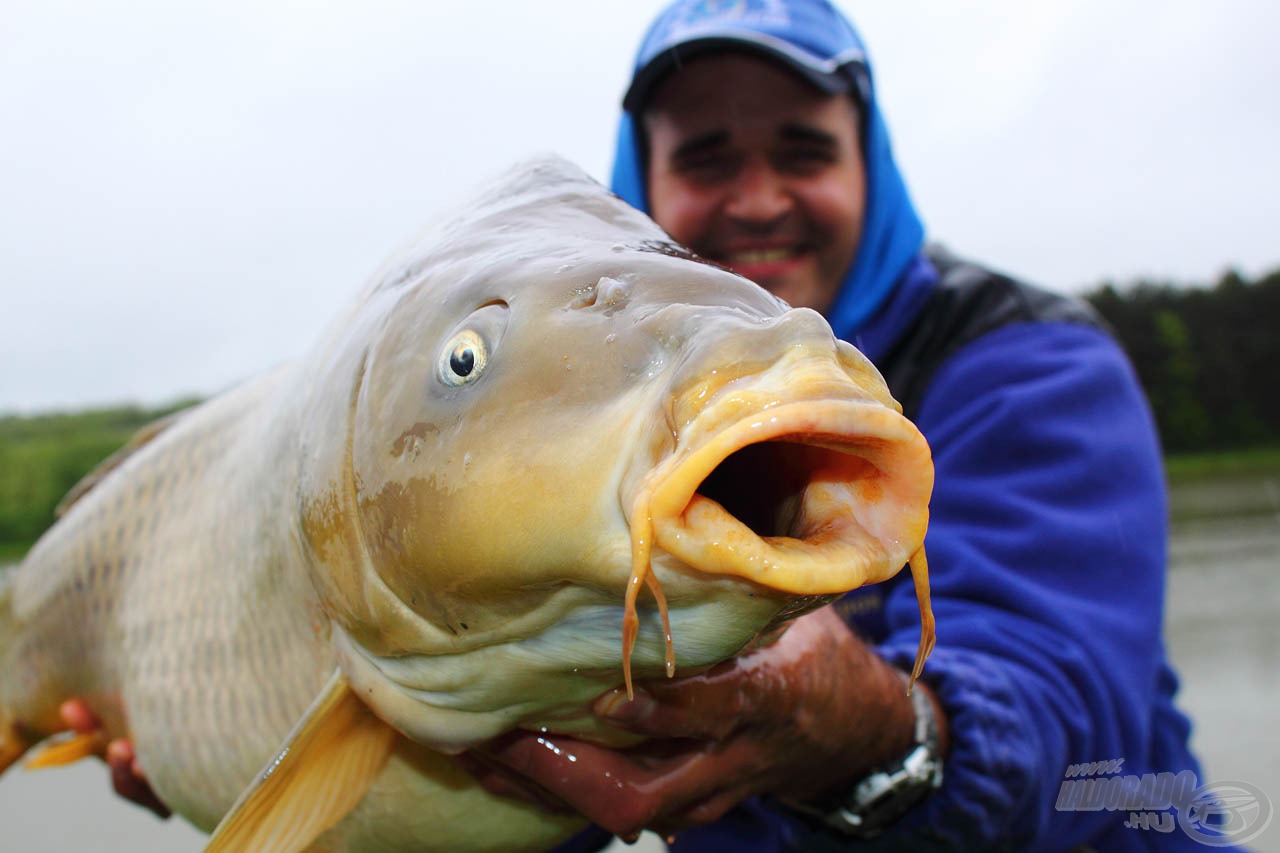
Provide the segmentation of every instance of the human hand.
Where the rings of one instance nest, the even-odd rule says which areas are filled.
[[[111,741],[106,745],[104,759],[109,767],[113,786],[117,794],[151,811],[161,818],[168,818],[172,812],[159,799],[147,781],[136,758],[131,740],[121,738]],[[65,726],[78,734],[94,734],[101,731],[101,722],[83,699],[71,699],[62,703],[59,709],[60,718]]]
[[[565,736],[514,732],[464,756],[463,763],[490,792],[537,802],[547,808],[577,811],[622,838],[633,838],[645,827],[666,834],[714,821],[748,796],[771,792],[800,802],[841,790],[873,768],[904,755],[912,742],[913,714],[901,674],[876,656],[828,607],[797,620],[777,642],[697,676],[671,681],[649,681],[630,703],[621,689],[605,694],[594,704],[597,715],[650,740],[632,749],[612,750]]]

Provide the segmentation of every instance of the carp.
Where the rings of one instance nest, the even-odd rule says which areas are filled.
[[[515,167],[387,263],[307,355],[153,427],[98,468],[69,497],[61,517],[18,565],[0,576],[0,770],[33,748],[37,763],[59,763],[100,750],[84,736],[59,741],[58,704],[73,695],[89,700],[109,737],[132,737],[140,764],[162,801],[213,838],[210,849],[541,849],[570,836],[584,821],[494,797],[478,786],[450,756],[518,727],[568,733],[619,746],[626,741],[589,712],[594,698],[631,680],[702,670],[765,642],[791,619],[911,565],[923,621],[916,676],[934,641],[923,546],[933,474],[929,447],[892,398],[877,370],[810,309],[793,309],[749,281],[689,254],[649,220],[562,159],[543,158]]]

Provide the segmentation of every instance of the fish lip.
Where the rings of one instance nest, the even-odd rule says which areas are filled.
[[[916,428],[898,412],[873,400],[825,398],[776,403],[730,422],[652,470],[647,486],[654,545],[692,568],[706,573],[736,576],[791,595],[820,596],[840,593],[893,576],[922,544],[927,521],[927,505],[933,482],[929,448]],[[873,470],[867,473],[894,491],[884,512],[862,506],[863,517],[838,513],[841,501],[817,501],[814,523],[819,535],[804,538],[759,535],[698,490],[710,474],[731,455],[749,445],[776,442],[814,446],[865,459]]]

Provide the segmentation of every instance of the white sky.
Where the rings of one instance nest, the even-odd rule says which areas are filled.
[[[639,36],[660,3],[526,2],[88,2],[0,0],[0,413],[131,400],[161,402],[187,392],[212,393],[301,352],[391,250],[483,178],[534,152],[556,150],[603,179],[610,163],[616,108]],[[1280,51],[1280,6],[1265,1],[1056,0],[844,2],[868,41],[899,159],[931,234],[956,250],[1068,291],[1144,275],[1207,282],[1232,265],[1251,275],[1280,265]]]

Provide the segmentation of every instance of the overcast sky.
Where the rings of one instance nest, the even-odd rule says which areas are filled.
[[[389,252],[483,178],[532,153],[555,150],[606,178],[616,113],[635,45],[657,2],[517,2],[65,2],[0,0],[0,413],[123,401],[161,402],[186,393],[210,394],[302,352]],[[1280,50],[1280,4],[1188,1],[844,2],[868,42],[899,159],[932,236],[965,253],[1064,291],[1148,276],[1207,283],[1231,265],[1251,275],[1280,265]]]

